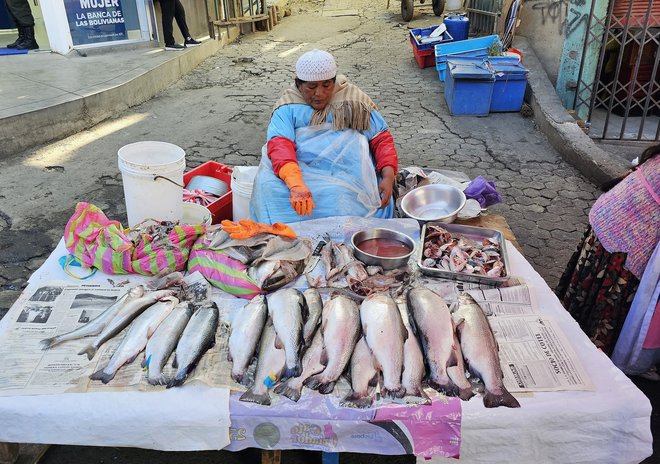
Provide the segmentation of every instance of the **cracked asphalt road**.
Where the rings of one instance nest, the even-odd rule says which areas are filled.
[[[564,162],[530,120],[519,113],[502,113],[483,118],[449,116],[435,68],[419,69],[414,63],[406,27],[401,24],[397,9],[364,0],[336,0],[333,4],[301,1],[292,3],[292,13],[270,32],[249,33],[208,59],[176,84],[153,99],[87,131],[0,162],[0,180],[3,186],[0,213],[0,288],[0,315],[7,311],[26,283],[27,279],[55,247],[77,201],[89,201],[101,207],[109,217],[126,223],[121,182],[115,154],[122,145],[140,140],[164,140],[185,148],[189,168],[211,159],[230,165],[258,165],[272,103],[292,80],[295,61],[301,52],[314,47],[328,50],[336,56],[340,70],[374,99],[392,130],[402,167],[410,165],[463,171],[471,177],[482,176],[495,182],[505,201],[490,210],[505,217],[522,246],[525,255],[551,287],[555,286],[567,261],[586,226],[588,209],[600,192],[574,168]],[[435,16],[418,12],[409,27],[423,27],[435,23]],[[332,10],[358,10],[358,15],[332,16]]]
[[[385,11],[384,4],[361,0],[340,0],[333,7],[358,10],[359,15],[328,16],[328,2],[324,3],[299,1],[291,3],[293,13],[271,31],[248,34],[208,59],[180,81],[151,100],[93,128],[57,142],[0,161],[1,202],[0,215],[0,318],[4,315],[25,286],[28,278],[54,249],[78,200],[96,204],[111,218],[126,223],[121,179],[116,160],[117,150],[123,145],[141,140],[164,140],[184,147],[189,169],[211,159],[230,165],[258,165],[272,103],[292,81],[295,60],[303,51],[313,48],[327,49],[337,57],[339,71],[371,95],[389,124],[397,146],[401,168],[409,165],[462,171],[471,177],[481,176],[494,181],[505,201],[490,210],[505,217],[533,266],[553,289],[587,224],[588,210],[600,191],[560,157],[534,125],[534,120],[519,113],[493,114],[486,118],[450,117],[435,69],[418,69],[412,55],[406,27],[401,25],[398,4]],[[47,464],[66,462],[165,462],[165,456],[151,451],[110,448],[53,447],[40,462]],[[434,15],[417,13],[409,27],[425,27],[438,22]],[[181,459],[213,463],[217,453],[180,454]],[[242,458],[236,453],[225,462],[239,462]],[[290,463],[300,459],[291,454]]]

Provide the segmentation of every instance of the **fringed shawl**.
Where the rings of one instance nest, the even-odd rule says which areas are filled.
[[[338,75],[335,84],[335,93],[326,107],[321,110],[315,110],[311,118],[310,125],[321,125],[327,121],[328,113],[332,118],[333,129],[337,130],[352,129],[359,131],[364,131],[370,129],[370,115],[372,110],[377,110],[375,103],[361,90],[356,86],[348,82],[345,76]],[[283,95],[275,104],[273,111],[282,106],[290,104],[307,104],[299,90],[295,86],[286,90]]]

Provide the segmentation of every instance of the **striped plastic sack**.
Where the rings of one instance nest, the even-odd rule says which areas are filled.
[[[99,208],[90,203],[80,202],[66,225],[64,235],[65,245],[68,251],[86,266],[96,268],[107,274],[124,274],[135,273],[145,275],[155,275],[165,270],[178,271],[185,269],[191,247],[197,238],[205,232],[205,225],[176,225],[165,237],[153,237],[146,233],[140,233],[137,245],[127,236],[129,229],[124,229],[118,221],[109,220]]]
[[[209,248],[210,240],[205,234],[193,245],[188,263],[188,271],[191,273],[198,271],[213,285],[228,293],[241,298],[250,299],[259,294],[263,293],[254,280],[247,275],[247,266],[239,261],[232,258],[220,251]],[[211,233],[214,229],[208,228]],[[221,226],[210,226],[216,228]]]

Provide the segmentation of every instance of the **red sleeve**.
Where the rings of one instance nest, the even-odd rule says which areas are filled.
[[[376,169],[379,174],[385,166],[391,166],[393,169],[396,176],[398,170],[398,156],[394,145],[394,141],[391,134],[387,129],[374,137],[369,143],[370,150],[374,155],[376,163]]]
[[[295,143],[286,137],[278,136],[270,139],[267,144],[267,152],[272,164],[275,174],[279,176],[279,172],[282,166],[290,162],[298,164],[297,160]]]

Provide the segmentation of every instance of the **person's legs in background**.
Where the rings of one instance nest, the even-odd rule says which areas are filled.
[[[161,6],[162,24],[164,43],[166,49],[175,50],[183,50],[185,46],[176,43],[173,34],[173,23],[175,12],[175,0],[159,0]]]
[[[21,50],[33,50],[39,48],[34,35],[34,28],[35,22],[29,5],[27,0],[6,0],[7,9],[17,26],[19,34],[18,39],[13,43],[7,45],[7,48],[13,48]]]
[[[195,46],[200,44],[200,42],[192,38],[192,37],[187,26],[185,15],[185,10],[183,6],[179,0],[174,0],[174,17],[181,32],[184,38],[184,44],[187,46]]]

